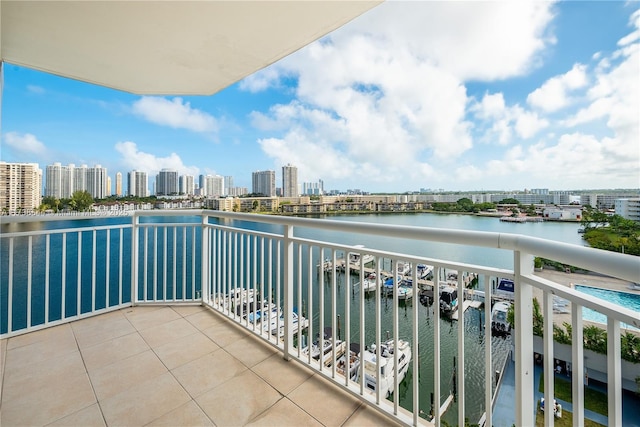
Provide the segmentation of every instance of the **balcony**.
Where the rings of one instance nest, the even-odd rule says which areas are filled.
[[[582,343],[583,307],[606,315],[607,347],[603,375],[608,387],[608,425],[623,425],[622,393],[639,368],[621,358],[621,331],[628,325],[640,328],[640,313],[587,295],[557,282],[533,274],[534,255],[581,267],[629,282],[639,282],[638,258],[516,235],[201,211],[143,212],[105,224],[72,224],[51,220],[25,231],[4,218],[1,238],[0,328],[3,371],[1,405],[2,424],[97,424],[270,425],[357,425],[368,424],[441,425],[447,416],[463,426],[465,418],[495,426],[501,421],[494,418],[495,370],[510,357],[516,362],[512,417],[516,425],[533,425],[537,411],[534,354],[543,352],[544,400],[553,401],[554,354],[571,363],[573,372],[582,372],[591,362]],[[475,311],[477,321],[460,312],[456,321],[442,320],[437,299],[429,309],[418,302],[419,292],[433,284],[449,283],[461,291],[471,277],[486,285],[503,278],[514,281],[515,324],[512,356],[505,355],[504,338],[491,335],[491,304]],[[422,243],[441,242],[479,249],[495,248],[512,253],[513,269],[467,264],[444,259],[384,250],[389,238]],[[415,267],[402,280],[412,284],[413,303],[401,301],[399,293],[363,292],[365,272],[374,272],[379,278],[405,264],[433,266],[432,278],[421,280]],[[553,322],[544,321],[544,338],[533,336],[533,295],[538,295],[545,319],[572,319],[570,354],[553,342]],[[411,361],[403,382],[398,380],[402,354],[397,350],[392,356],[393,376],[386,397],[382,365],[384,344],[400,349],[404,340],[409,343]],[[339,342],[372,351],[374,387],[369,387],[361,366],[347,356],[340,365]],[[585,415],[584,375],[572,375],[573,417],[579,424]],[[492,299],[492,285],[482,291],[459,292],[460,311],[478,298]],[[343,243],[340,235],[377,236],[381,244],[365,247]],[[321,331],[330,347],[325,357],[314,358],[307,344],[320,337]],[[554,297],[568,301],[569,314],[554,314]],[[259,307],[264,308],[267,320],[247,315]],[[446,410],[451,386],[456,390],[456,402]],[[553,424],[553,416],[547,411],[544,424]],[[401,280],[391,275],[394,286]]]

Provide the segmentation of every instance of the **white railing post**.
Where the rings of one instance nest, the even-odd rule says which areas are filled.
[[[139,216],[135,212],[132,216],[131,248],[131,301],[132,305],[136,305],[138,301],[137,297],[138,293],[137,291],[138,287],[138,250],[139,228]]]
[[[572,347],[572,371],[575,373],[572,381],[572,392],[573,426],[584,426],[584,386],[582,373],[584,368],[584,352],[583,346],[584,342],[583,329],[582,306],[573,302],[571,305],[572,321],[572,329],[571,333]]]
[[[607,370],[608,418],[608,425],[618,427],[622,425],[622,405],[621,350],[620,320],[609,318],[607,325],[607,349],[608,359]]]
[[[532,298],[532,286],[523,281],[523,276],[533,272],[533,256],[516,250],[514,254],[515,302],[515,356],[516,419],[515,426],[533,425],[535,416],[534,389],[533,343]]]
[[[209,280],[208,275],[211,260],[209,254],[209,230],[207,226],[207,218],[206,214],[202,214],[202,231],[201,254],[201,301],[205,304],[210,304]]]
[[[544,318],[543,335],[544,367],[543,375],[544,377],[544,392],[545,406],[544,423],[548,426],[553,426],[554,420],[554,411],[549,408],[553,408],[554,396],[554,374],[555,370],[554,361],[554,346],[553,323],[553,294],[544,291],[543,298],[543,314]],[[574,419],[576,415],[574,410]]]
[[[288,225],[284,227],[284,281],[284,306],[283,310],[284,324],[284,352],[283,356],[285,360],[289,360],[289,353],[293,344],[292,321],[293,292],[293,288],[294,270],[293,272],[294,258],[293,225]]]

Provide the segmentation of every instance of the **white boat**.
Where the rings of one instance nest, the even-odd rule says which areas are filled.
[[[399,261],[396,264],[396,271],[398,275],[403,276],[407,276],[411,274],[411,263]]]
[[[315,342],[309,347],[302,350],[303,355],[311,353],[312,359],[319,360],[322,358],[323,365],[328,366],[332,365],[334,349],[335,346],[335,355],[336,361],[342,356],[344,355],[346,348],[346,343],[341,340],[336,340],[336,345],[334,346],[333,340],[329,338],[323,339],[321,345],[319,342]]]
[[[351,343],[349,347],[349,351],[344,353],[340,357],[336,362],[336,372],[343,376],[345,376],[346,369],[348,369],[348,378],[355,381],[358,375],[358,371],[360,367],[360,348],[359,344],[355,343]],[[348,361],[348,368],[347,365],[347,359]]]
[[[262,322],[262,329],[274,335],[278,334],[279,338],[284,336],[284,316],[281,309],[279,309],[279,316],[270,316],[269,318],[265,317]],[[308,319],[304,317],[299,315],[294,311],[292,314],[292,324],[293,334],[297,333],[300,328],[304,330],[308,327],[309,323]]]
[[[361,357],[364,362],[364,375],[365,389],[374,394],[379,386],[381,395],[388,398],[394,389],[396,370],[394,357],[395,349],[393,340],[389,340],[380,344],[380,372],[377,376],[377,365],[376,346],[372,344],[371,348],[365,350]],[[397,369],[398,383],[401,383],[405,378],[411,359],[411,347],[408,341],[399,339],[398,342],[398,364]],[[355,381],[359,381],[359,369],[356,373]]]
[[[416,266],[417,270],[417,275],[419,280],[429,280],[433,275],[434,268],[435,267],[424,264],[419,264]]]
[[[507,321],[507,314],[511,304],[507,302],[496,302],[492,308],[491,317],[491,322],[492,332],[501,333],[511,333],[511,327]]]
[[[232,291],[227,294],[218,294],[213,299],[215,304],[219,304],[225,308],[235,312],[237,315],[244,316],[251,312],[255,311],[254,305],[257,303],[256,299],[259,293],[252,289],[239,288],[230,290]]]
[[[412,298],[413,296],[413,289],[411,285],[403,281],[397,286],[398,300],[407,300]]]
[[[360,265],[360,260],[362,256],[362,258],[364,265],[368,265],[374,263],[375,259],[374,255],[369,254],[353,253],[349,253],[349,264]],[[362,250],[365,248],[363,245],[357,245],[353,247],[359,250]]]
[[[381,281],[376,278],[376,273],[369,273],[364,279],[361,285],[359,281],[352,286],[359,287],[365,292],[373,292],[380,288]]]

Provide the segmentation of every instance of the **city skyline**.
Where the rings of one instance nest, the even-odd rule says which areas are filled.
[[[139,170],[154,178],[165,167],[190,176],[208,175],[233,176],[236,186],[250,188],[253,170],[278,170],[289,162],[298,168],[298,183],[323,181],[327,189],[359,188],[367,192],[401,192],[429,188],[451,191],[510,190],[540,187],[555,189],[636,188],[640,185],[639,88],[640,13],[636,3],[605,2],[523,3],[385,3],[319,41],[211,97],[136,96],[4,64],[2,161],[36,163],[43,169],[50,163],[103,164],[114,183],[116,174]]]

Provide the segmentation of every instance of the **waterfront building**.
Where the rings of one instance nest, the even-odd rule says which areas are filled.
[[[111,177],[107,176],[107,194],[108,196],[112,194],[111,188],[112,190],[112,184]]]
[[[165,196],[174,195],[178,194],[178,172],[175,170],[165,168],[160,171],[156,177],[156,183],[155,194],[159,196]]]
[[[47,166],[45,171],[45,190],[44,195],[50,197],[54,197],[58,199],[67,198],[71,198],[74,187],[74,165],[63,166],[61,163],[56,163]]]
[[[42,201],[42,171],[37,163],[8,163],[0,160],[0,208],[3,213],[10,213],[31,212],[36,210],[40,205]]]
[[[98,164],[91,168],[87,168],[85,172],[86,174],[86,191],[94,198],[99,199],[106,198],[108,194],[107,185],[107,169]]]
[[[634,221],[640,222],[640,198],[622,198],[615,200],[615,214]]]
[[[122,174],[121,172],[117,172],[116,175],[116,182],[115,195],[119,197],[121,197],[123,194],[122,179]]]
[[[147,173],[145,172],[134,170],[128,173],[128,184],[127,193],[129,196],[142,197],[148,197],[148,182]]]
[[[72,193],[76,191],[87,191],[87,175],[88,165],[82,165],[76,168],[74,164],[68,165],[73,168],[73,184]]]
[[[215,197],[219,197],[223,195],[224,189],[224,178],[219,175],[206,175],[204,178],[204,193],[201,193],[201,195],[208,198]]]
[[[267,197],[276,197],[275,171],[267,170],[269,171],[257,171],[252,173],[252,193],[257,194],[261,194]]]
[[[282,179],[283,177],[282,196],[285,197],[297,197],[299,194],[298,188],[297,173],[297,167],[290,164],[286,164],[288,165],[282,167]]]
[[[189,195],[193,195],[195,194],[194,189],[194,177],[191,175],[182,175],[179,179],[179,190],[180,194]]]

